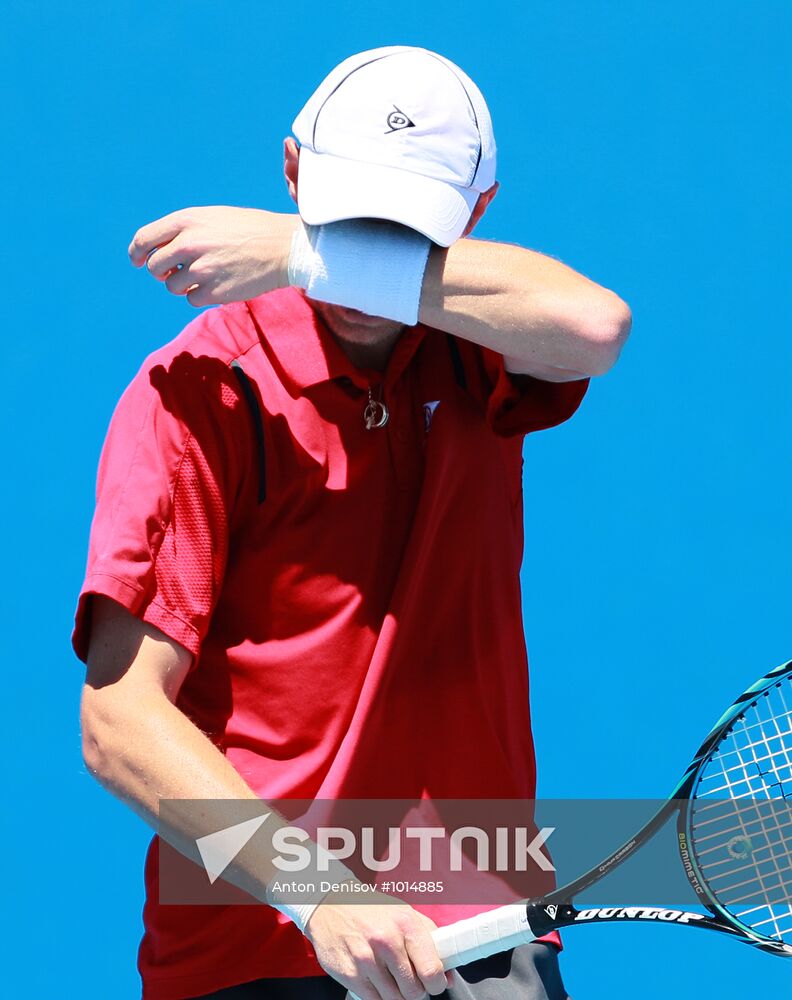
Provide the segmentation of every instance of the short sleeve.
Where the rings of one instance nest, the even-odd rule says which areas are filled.
[[[207,631],[224,575],[229,539],[229,521],[243,471],[240,465],[239,397],[232,384],[228,366],[218,359],[182,353],[174,358],[147,362],[123,395],[113,415],[100,460],[97,481],[96,507],[91,530],[86,574],[79,599],[72,642],[77,656],[85,660],[89,649],[91,596],[100,594],[115,600],[143,621],[153,624],[196,656]]]
[[[503,356],[494,351],[468,343],[458,341],[460,351],[467,371],[471,372],[472,390],[479,395],[485,407],[487,420],[496,434],[506,437],[522,435],[556,426],[570,418],[577,410],[588,388],[589,379],[558,383],[546,381],[527,375],[515,375],[506,371]]]

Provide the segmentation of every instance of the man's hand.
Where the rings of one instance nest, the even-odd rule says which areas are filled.
[[[436,995],[442,993],[449,984],[451,973],[445,973],[431,935],[436,926],[430,919],[405,904],[395,903],[391,897],[383,897],[383,903],[349,904],[330,902],[327,896],[310,917],[305,933],[313,945],[320,963],[327,973],[363,1000],[418,1000],[426,994]]]
[[[197,307],[246,300],[288,284],[287,269],[292,237],[300,216],[274,213],[261,210],[220,206],[181,209],[143,227],[135,235],[129,248],[130,261],[137,267],[144,266],[174,294],[186,296],[190,304]]]

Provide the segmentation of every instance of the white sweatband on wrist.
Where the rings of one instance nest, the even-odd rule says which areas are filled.
[[[325,897],[332,891],[334,886],[357,880],[355,874],[331,854],[317,845],[310,845],[314,854],[314,860],[307,870],[301,870],[298,876],[291,878],[284,876],[281,881],[287,883],[281,888],[277,879],[266,888],[266,902],[292,920],[303,934],[310,918]],[[300,882],[300,889],[292,888],[289,882]],[[323,857],[325,862],[319,867],[318,857]]]
[[[319,231],[319,227],[308,226],[298,217],[298,223],[292,238],[287,270],[287,274],[289,285],[305,289],[310,282],[316,260],[316,253],[313,246]]]
[[[298,227],[293,238],[289,264],[289,282],[304,288],[308,296],[317,300],[358,310],[366,314],[390,319],[412,327],[417,323],[424,273],[432,243],[427,237],[407,227],[388,221],[355,219],[331,223],[318,227]]]

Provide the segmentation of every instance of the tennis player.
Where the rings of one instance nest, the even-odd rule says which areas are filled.
[[[628,334],[631,314],[621,298],[554,259],[514,245],[466,239],[496,194],[496,150],[488,109],[477,87],[457,66],[426,50],[394,46],[360,54],[337,66],[306,104],[285,144],[285,178],[300,215],[224,207],[182,210],[142,228],[131,243],[131,259],[195,306],[219,305],[198,315],[175,340],[148,358],[116,407],[101,459],[87,570],[77,612],[73,646],[88,665],[82,707],[85,761],[100,781],[155,826],[161,799],[273,801],[288,798],[533,798],[535,782],[519,580],[523,541],[521,453],[524,435],[559,424],[576,412],[591,377],[611,369]],[[271,891],[271,857],[250,862],[243,876],[267,905],[188,906],[160,904],[157,837],[146,860],[145,932],[138,957],[147,1000],[342,997],[348,988],[365,1000],[412,1000],[447,990],[453,998],[564,998],[556,939],[531,944],[447,976],[441,966],[429,932],[459,917],[453,906],[353,905],[337,894],[290,906]],[[188,855],[198,832],[187,824],[163,835]]]

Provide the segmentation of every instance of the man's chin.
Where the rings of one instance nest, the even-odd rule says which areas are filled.
[[[368,327],[375,326],[391,326],[393,322],[382,317],[373,316],[348,307],[338,306],[331,306],[331,308],[344,322]]]
[[[384,336],[390,335],[402,326],[396,321],[367,314],[351,308],[310,300],[315,308],[333,331],[339,334],[349,336],[358,331],[363,335],[380,334]]]

